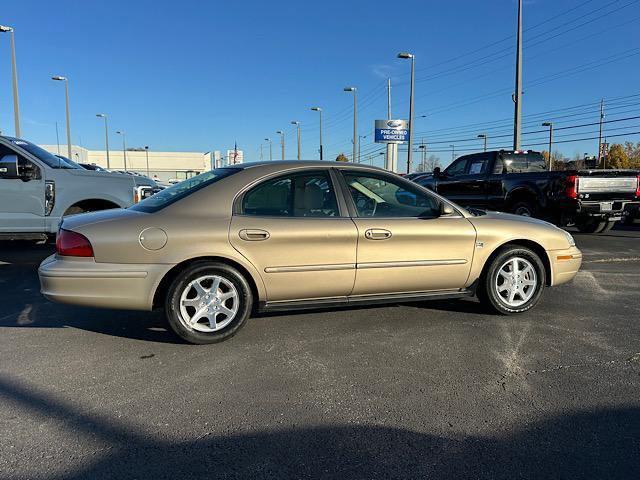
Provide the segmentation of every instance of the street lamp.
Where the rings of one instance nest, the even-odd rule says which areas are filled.
[[[323,160],[323,150],[322,129],[322,109],[319,107],[311,107],[311,110],[319,112],[319,121],[320,119],[319,128],[319,144],[320,142],[319,150],[320,160]]]
[[[72,154],[71,153],[71,139],[70,122],[69,101],[68,78],[61,76],[53,76],[51,80],[58,81],[63,81],[65,85],[66,112],[66,120],[67,136],[68,158],[71,158]]]
[[[549,161],[548,170],[551,171],[552,169],[552,153],[553,131],[553,123],[551,122],[545,122],[541,124],[543,125],[541,126],[548,127],[549,127]]]
[[[407,158],[407,174],[410,172],[412,160],[413,137],[414,109],[414,81],[415,59],[415,55],[410,53],[402,52],[397,55],[398,58],[405,59],[411,59],[411,70],[410,93],[410,100],[409,123],[409,138]]]
[[[15,136],[19,138],[21,137],[20,120],[19,103],[18,88],[17,69],[15,49],[14,29],[12,27],[0,25],[0,33],[10,33],[10,46],[11,50],[12,72],[13,91],[14,109]]]
[[[265,138],[264,140],[268,142],[269,142],[269,160],[271,161],[273,160],[272,151],[272,140],[269,138]]]
[[[300,122],[298,121],[291,121],[291,124],[296,125],[297,129],[297,159],[301,161],[301,143],[300,126]]]
[[[105,133],[106,155],[107,169],[110,169],[109,142],[108,135],[108,124],[107,115],[102,113],[97,113],[96,117],[104,119]]]
[[[422,158],[421,161],[422,169],[423,173],[425,171],[426,161],[426,146],[425,144],[421,144],[418,148],[420,149]]]
[[[145,146],[144,146],[146,157],[146,165],[147,177],[151,178],[150,177],[149,160],[149,146],[147,145]]]
[[[281,155],[283,162],[285,159],[285,139],[284,132],[279,130],[280,131],[276,131],[276,134],[279,134],[281,137]]]
[[[124,167],[124,171],[127,172],[127,165],[126,146],[126,139],[125,132],[123,131],[118,130],[117,132],[116,130],[116,134],[122,135],[123,143],[123,149]]]
[[[481,138],[484,139],[484,152],[488,151],[487,150],[487,141],[488,137],[487,134],[479,134],[478,133],[477,138]]]
[[[452,151],[452,161],[456,160],[455,159],[455,145],[448,145],[451,147]]]
[[[353,153],[352,162],[356,162],[357,134],[357,87],[345,87],[343,90],[346,92],[353,92],[354,104],[353,139]]]

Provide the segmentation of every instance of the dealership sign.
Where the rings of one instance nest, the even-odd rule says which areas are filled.
[[[409,135],[408,122],[405,120],[375,120],[375,143],[383,143],[400,144],[408,141]]]

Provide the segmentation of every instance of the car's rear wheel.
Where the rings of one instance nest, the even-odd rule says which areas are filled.
[[[251,311],[252,303],[252,293],[246,279],[235,269],[225,264],[219,263],[200,262],[189,267],[174,279],[169,288],[165,306],[166,317],[172,329],[181,337],[190,343],[199,344],[215,343],[231,337],[243,326]]]
[[[478,286],[478,296],[482,303],[494,311],[503,314],[511,314],[524,312],[534,307],[541,297],[546,280],[544,265],[538,255],[530,249],[523,247],[515,246],[503,249],[492,261],[485,270]]]

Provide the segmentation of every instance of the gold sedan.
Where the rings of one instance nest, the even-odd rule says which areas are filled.
[[[207,172],[173,186],[125,210],[118,209],[65,217],[57,236],[57,253],[43,261],[39,269],[42,294],[52,301],[88,306],[146,310],[164,306],[168,322],[177,334],[192,343],[211,343],[227,339],[239,330],[253,311],[327,307],[341,305],[478,296],[487,307],[504,315],[530,310],[539,300],[545,287],[564,283],[575,277],[583,257],[568,233],[548,223],[526,217],[466,210],[403,178],[380,169],[351,164],[287,161],[238,165]]]

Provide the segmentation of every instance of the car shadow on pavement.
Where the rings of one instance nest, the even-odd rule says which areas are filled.
[[[144,479],[207,478],[243,479],[250,478],[315,478],[348,479],[431,478],[543,479],[552,478],[581,479],[636,479],[640,463],[640,409],[633,407],[570,412],[515,426],[494,435],[468,435],[457,433],[466,426],[458,425],[449,433],[427,433],[380,425],[338,424],[220,435],[204,430],[194,431],[195,439],[175,441],[145,432],[126,421],[86,412],[16,380],[0,376],[0,398],[12,405],[13,416],[4,424],[19,422],[16,412],[58,425],[57,431],[66,435],[68,442],[45,443],[36,451],[23,451],[21,461],[2,462],[6,466],[12,463],[16,469],[28,469],[32,459],[38,467],[38,478],[93,479],[130,478]],[[84,437],[100,443],[102,447],[96,452],[88,445],[89,454],[78,448]],[[21,438],[12,438],[13,452],[23,443]],[[27,473],[23,470],[10,477],[17,478]]]

